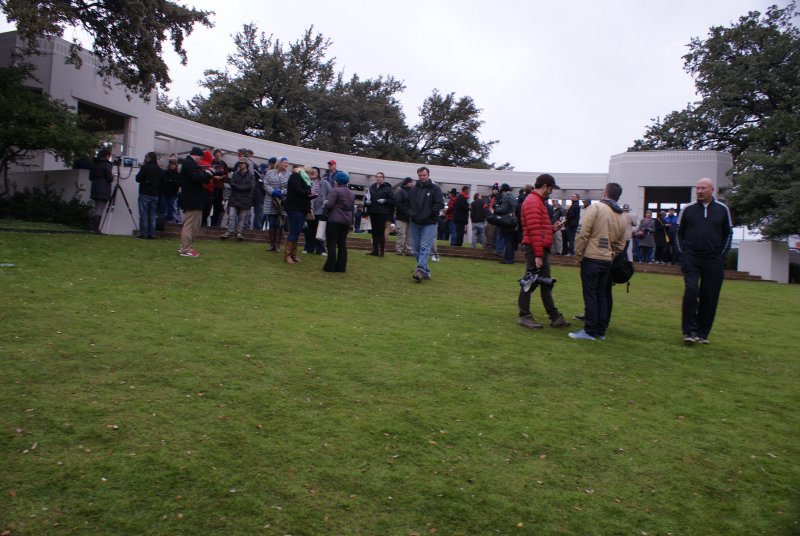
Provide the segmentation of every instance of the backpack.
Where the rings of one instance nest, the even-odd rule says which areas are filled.
[[[610,274],[611,279],[613,284],[627,284],[627,288],[626,291],[629,292],[630,280],[634,273],[634,266],[625,253],[620,253],[613,258]]]

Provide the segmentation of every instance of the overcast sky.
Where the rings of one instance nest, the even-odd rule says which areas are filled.
[[[389,74],[404,82],[407,89],[400,95],[409,125],[417,124],[419,107],[432,90],[472,97],[482,112],[481,140],[498,140],[490,159],[497,163],[510,162],[517,171],[607,173],[609,156],[625,151],[642,134],[651,119],[682,108],[696,99],[692,78],[683,71],[683,60],[690,38],[706,36],[711,25],[726,26],[751,10],[763,11],[774,2],[755,0],[581,0],[569,2],[530,0],[435,0],[402,2],[298,0],[239,1],[180,0],[199,9],[215,11],[213,30],[200,27],[184,42],[189,55],[189,65],[181,67],[175,54],[167,55],[172,80],[169,97],[187,99],[199,93],[204,70],[225,68],[227,56],[234,51],[232,37],[248,21],[287,44],[298,40],[309,26],[332,41],[328,57],[335,58],[337,71],[367,79]]]

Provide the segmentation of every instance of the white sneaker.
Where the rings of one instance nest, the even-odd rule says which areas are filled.
[[[437,254],[433,255],[432,254],[431,261],[434,262],[439,262],[439,255]]]

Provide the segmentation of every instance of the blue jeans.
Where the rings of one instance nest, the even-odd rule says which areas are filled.
[[[306,213],[301,211],[287,211],[287,215],[289,226],[289,232],[287,238],[287,242],[293,243],[297,243],[305,223]]]
[[[505,256],[505,252],[506,234],[502,227],[497,227],[495,234],[495,251],[498,256]]]
[[[176,223],[180,222],[177,206],[177,196],[169,196],[162,194],[159,197],[159,213],[165,216],[167,221]]]
[[[476,247],[476,244],[480,243],[484,247],[486,247],[485,222],[472,223],[472,247]]]
[[[420,270],[426,277],[430,277],[430,271],[428,267],[428,258],[431,252],[434,239],[436,235],[436,224],[431,224],[421,225],[411,222],[410,225],[410,236],[414,255],[417,260],[417,270]]]
[[[450,245],[452,246],[456,245],[456,225],[454,221],[452,220],[448,220],[448,225],[449,237]]]
[[[252,229],[255,230],[260,231],[263,229],[264,221],[264,207],[263,203],[256,203],[252,208],[253,212]]]
[[[139,237],[155,238],[156,234],[156,222],[158,207],[158,195],[142,195],[140,194],[138,198],[139,222]]]

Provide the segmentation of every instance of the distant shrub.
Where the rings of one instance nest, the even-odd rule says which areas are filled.
[[[82,190],[79,186],[71,199],[65,201],[63,197],[63,190],[57,192],[50,181],[46,178],[43,186],[26,187],[23,191],[16,191],[9,196],[0,197],[0,219],[15,219],[29,221],[57,223],[78,228],[88,228],[91,220],[92,207],[91,203],[81,201],[79,195]]]

